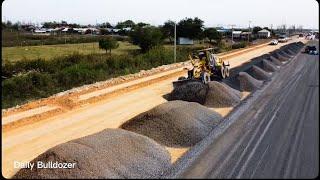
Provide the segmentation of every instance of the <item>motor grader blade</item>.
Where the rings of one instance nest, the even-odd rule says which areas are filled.
[[[187,83],[194,82],[201,82],[201,80],[197,79],[183,79],[175,81],[173,83],[173,88],[176,88]]]

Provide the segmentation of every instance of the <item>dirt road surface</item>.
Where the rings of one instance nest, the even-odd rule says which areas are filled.
[[[261,93],[258,97],[238,118],[225,132],[213,140],[207,136],[207,145],[204,149],[195,159],[192,163],[178,172],[176,177],[187,178],[314,178],[318,176],[319,164],[319,56],[315,56],[306,54],[300,54],[297,58],[284,66],[279,74],[274,79]],[[314,42],[315,43],[319,47],[318,41]]]
[[[54,146],[68,141],[73,139],[78,138],[98,132],[106,128],[117,128],[123,123],[131,118],[156,106],[166,101],[162,96],[172,91],[172,81],[177,80],[178,77],[187,73],[181,71],[181,73],[177,73],[172,76],[153,84],[135,89],[129,92],[125,92],[96,102],[89,105],[85,105],[75,109],[69,110],[57,115],[19,127],[11,129],[10,131],[3,131],[2,142],[2,172],[5,177],[10,177],[20,169],[13,169],[13,161],[27,162],[33,159],[48,149]],[[276,46],[265,46],[228,59],[232,67],[238,66],[254,57],[256,57],[274,50],[287,43]],[[289,42],[299,41],[302,39],[295,39]],[[177,152],[185,152],[185,150],[178,150]],[[228,114],[225,112],[221,112],[223,115]],[[87,97],[92,96],[92,93]]]

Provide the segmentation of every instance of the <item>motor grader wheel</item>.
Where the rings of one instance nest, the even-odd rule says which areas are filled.
[[[220,68],[220,70],[219,75],[221,79],[225,79],[226,77],[225,66],[222,65]]]
[[[228,66],[223,65],[224,67],[225,74],[225,78],[229,77],[230,75],[230,71]]]
[[[204,84],[208,84],[211,80],[210,74],[207,72],[203,72],[201,75],[201,80]]]

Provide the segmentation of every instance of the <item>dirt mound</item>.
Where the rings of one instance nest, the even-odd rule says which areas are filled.
[[[248,73],[244,72],[240,72],[238,78],[240,82],[240,90],[243,91],[252,91],[258,89],[260,89],[262,87],[263,83],[263,81],[258,80],[249,75]]]
[[[186,147],[193,146],[207,136],[210,131],[215,127],[222,117],[217,113],[199,104],[194,102],[176,101],[170,101],[159,105],[152,109],[133,118],[129,121],[123,124],[121,128],[141,134],[149,137],[161,144],[172,147]]]
[[[57,162],[62,163],[66,162],[71,163],[75,163],[74,168],[69,169],[55,168],[48,169],[38,168],[30,170],[31,169],[21,169],[13,178],[53,178],[57,179],[68,178],[120,178],[148,178],[160,176],[170,165],[170,155],[168,151],[151,139],[132,132],[119,129],[107,129],[101,132],[65,143],[54,147],[42,154],[32,161],[36,163],[39,161],[46,163],[51,162]]]
[[[205,105],[205,106],[214,107],[223,107],[236,106],[241,100],[241,95],[240,91],[234,89],[223,83],[222,83],[215,81],[211,81],[213,82],[209,82],[209,89],[206,100]]]
[[[280,66],[284,64],[275,57],[274,56],[270,56],[271,61],[275,64],[279,66]]]
[[[172,101],[173,100],[180,100],[192,102],[197,102],[201,104],[204,104],[208,90],[208,86],[202,83],[203,82],[194,81],[190,81],[192,82],[187,82],[175,88],[174,89],[169,95],[168,98],[168,100]]]
[[[265,71],[259,67],[255,65],[253,65],[252,68],[252,73],[254,77],[255,78],[259,80],[270,80],[272,75]]]
[[[265,59],[262,60],[264,69],[270,72],[274,72],[279,70],[279,69],[276,65],[269,61]]]

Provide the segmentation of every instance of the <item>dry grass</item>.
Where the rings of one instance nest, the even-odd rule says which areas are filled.
[[[2,60],[7,61],[17,61],[25,59],[29,60],[30,59],[42,58],[48,60],[54,57],[72,54],[76,52],[80,54],[95,54],[104,53],[106,51],[99,49],[98,41],[94,43],[90,43],[68,44],[51,45],[35,46],[13,47],[2,47]],[[132,51],[140,49],[139,47],[128,42],[123,42],[119,41],[119,48],[112,50],[112,54],[125,54]]]

